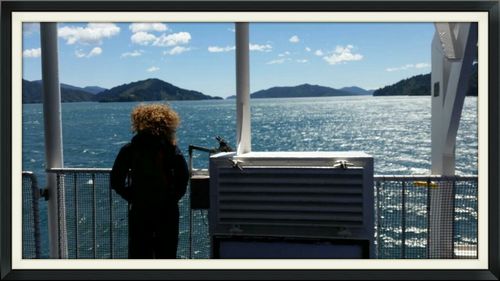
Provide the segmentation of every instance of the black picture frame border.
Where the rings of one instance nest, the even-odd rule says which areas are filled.
[[[204,280],[243,280],[273,279],[280,280],[315,280],[348,279],[356,280],[371,279],[375,280],[434,279],[471,280],[499,280],[500,273],[499,246],[499,192],[500,187],[499,176],[500,172],[499,165],[499,89],[499,1],[479,1],[271,1],[267,2],[257,1],[104,1],[5,1],[1,3],[1,20],[0,119],[1,126],[0,145],[0,220],[0,279],[15,280],[40,279],[38,280],[84,279],[109,280],[107,279],[170,280],[199,279]],[[340,12],[385,11],[391,12],[404,11],[484,11],[489,13],[489,91],[488,98],[489,122],[488,155],[489,173],[489,252],[489,265],[487,270],[13,270],[11,258],[11,214],[12,161],[11,150],[12,145],[11,72],[11,14],[16,11],[74,11],[78,12],[107,11],[221,11],[240,11],[244,12],[261,11],[277,12],[294,11],[336,11]]]

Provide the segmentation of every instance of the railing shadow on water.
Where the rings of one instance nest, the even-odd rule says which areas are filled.
[[[453,207],[453,228],[444,231],[452,231],[454,258],[477,258],[477,176],[391,176],[374,176],[375,208],[375,240],[378,259],[426,259],[431,257],[429,250],[430,203],[435,187],[445,184],[452,184],[454,194]],[[58,216],[66,219],[66,233],[62,233],[67,239],[67,248],[61,250],[68,253],[69,259],[126,259],[128,255],[128,204],[109,187],[109,176],[111,169],[61,168],[46,171],[57,175],[58,191],[58,198],[65,198],[64,213]],[[189,186],[188,191],[179,204],[181,217],[178,253],[178,258],[210,258],[210,249],[208,231],[208,210],[191,210]],[[37,205],[39,195],[35,176],[29,172],[23,172],[23,246],[23,258],[39,258],[40,235]]]

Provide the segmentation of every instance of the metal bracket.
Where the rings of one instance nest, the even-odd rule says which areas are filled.
[[[229,230],[230,233],[235,234],[239,234],[243,232],[243,230],[240,225],[236,224],[233,224]]]
[[[344,227],[340,228],[340,229],[337,234],[338,235],[342,237],[352,237],[352,234],[350,230]]]
[[[237,168],[242,171],[243,171],[243,167],[241,165],[243,162],[239,160],[229,159],[228,159],[231,163],[233,168]]]
[[[336,168],[348,169],[348,167],[351,167],[355,165],[351,163],[346,160],[339,160],[334,163],[333,167]]]
[[[42,188],[38,190],[40,191],[39,192],[40,198],[44,198],[46,202],[47,201],[49,200],[49,192],[47,188]]]

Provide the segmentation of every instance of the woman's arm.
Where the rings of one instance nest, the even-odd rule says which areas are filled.
[[[188,167],[186,161],[184,157],[178,148],[176,150],[174,163],[174,191],[176,200],[179,201],[183,197],[186,192],[186,190],[189,178],[189,172]]]
[[[117,194],[118,194],[124,199],[130,202],[131,198],[131,192],[130,187],[126,186],[126,182],[130,166],[129,156],[130,152],[130,143],[121,148],[115,160],[110,176],[110,182],[111,188],[115,190]]]

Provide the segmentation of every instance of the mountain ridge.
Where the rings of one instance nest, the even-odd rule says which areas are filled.
[[[426,74],[422,74],[413,76],[399,81],[395,83],[378,89],[373,92],[373,96],[386,96],[407,95],[411,96],[422,95],[431,95],[431,73]],[[471,75],[469,79],[469,85],[466,94],[468,96],[477,96],[478,86],[478,66],[476,62],[473,66]]]
[[[220,99],[222,98],[209,96],[197,91],[183,89],[174,85],[157,78],[149,78],[149,79],[137,81],[120,85],[96,94],[96,101],[101,102],[116,102],[139,101],[149,101],[172,100],[197,100]]]
[[[108,89],[97,86],[88,86],[83,88],[61,83],[61,102],[68,102],[117,102],[175,100],[202,100],[221,99],[223,98],[206,95],[198,91],[183,89],[172,84],[156,78],[151,78],[124,84]],[[431,95],[431,73],[416,75],[375,90],[366,90],[356,86],[344,87],[339,89],[318,85],[314,85],[306,83],[294,86],[277,86],[251,93],[251,98],[287,98],[310,97],[353,96],[367,95],[380,96],[409,95]],[[23,103],[42,103],[42,80],[30,81],[23,79]],[[466,96],[477,96],[477,64],[475,64],[469,82],[469,88]],[[235,99],[234,95],[225,99]]]
[[[337,89],[325,86],[309,84],[310,83],[299,84],[301,85],[291,86],[279,86],[273,87],[266,89],[260,90],[250,94],[250,98],[286,98],[309,97],[318,97],[341,96],[348,96],[371,95],[372,92],[361,88],[356,86],[348,87]],[[227,99],[233,99],[237,97],[234,95],[226,98]]]
[[[218,99],[223,98],[209,96],[197,91],[183,89],[174,85],[157,78],[148,78],[150,79],[141,80],[117,86],[110,89],[106,89],[98,86],[88,86],[83,88],[67,84],[61,83],[61,102],[80,102],[84,101],[91,102],[112,102],[135,101],[149,101],[172,100],[195,100]],[[43,99],[42,94],[42,80],[30,81],[23,79],[23,103],[41,103]]]
[[[40,103],[43,101],[42,92],[42,80],[30,81],[23,79],[22,82],[22,103]],[[82,90],[78,87],[65,84],[61,84],[61,102],[72,102],[93,101],[94,95],[88,92]]]

